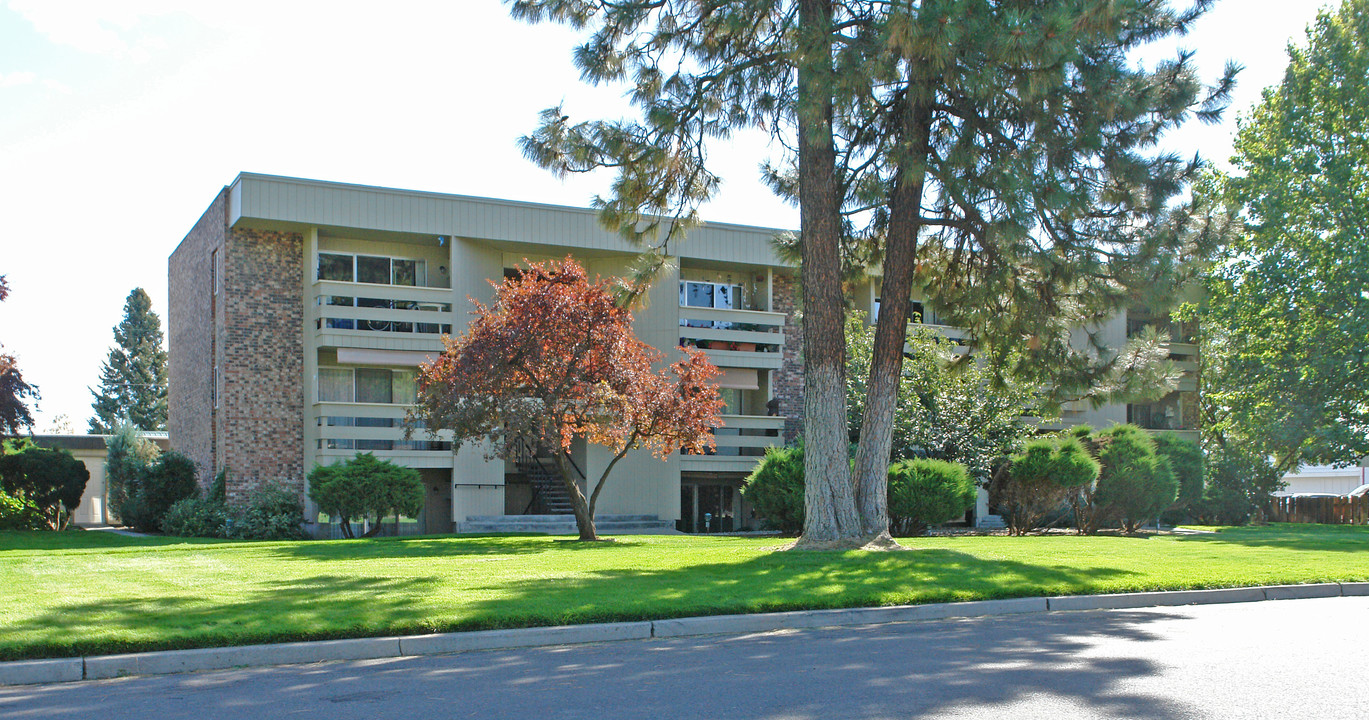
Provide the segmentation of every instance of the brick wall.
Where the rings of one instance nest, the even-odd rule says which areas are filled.
[[[169,258],[168,267],[169,298],[168,317],[168,430],[172,447],[198,463],[200,483],[206,487],[215,470],[213,410],[211,398],[214,334],[211,257],[214,250],[223,247],[226,230],[226,206],[227,188],[216,198]]]
[[[785,431],[786,442],[792,442],[800,433],[802,427],[804,390],[802,353],[803,341],[801,325],[795,313],[797,309],[800,289],[796,277],[777,273],[773,277],[772,293],[773,311],[785,313],[788,317],[784,330],[786,340],[783,350],[783,361],[781,369],[773,374],[774,394],[780,401],[780,414],[786,418]]]
[[[303,493],[303,297],[303,240],[300,234],[235,228],[227,236],[219,338],[223,396],[219,413],[217,459],[229,469],[228,495],[230,503],[242,503],[264,484],[275,480]]]

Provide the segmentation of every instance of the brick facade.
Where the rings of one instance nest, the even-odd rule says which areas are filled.
[[[304,485],[303,450],[304,401],[303,374],[303,237],[299,234],[235,228],[227,236],[222,310],[216,326],[221,373],[222,397],[218,413],[217,452],[219,466],[229,468],[228,496],[230,503],[242,503],[267,482],[279,482],[302,493]]]
[[[168,428],[170,436],[175,438],[175,449],[193,460],[199,467],[199,479],[202,486],[207,486],[215,471],[215,429],[212,398],[212,374],[215,333],[209,330],[215,323],[211,260],[215,250],[221,251],[225,241],[227,193],[225,188],[218,196],[169,258],[168,359]]]
[[[170,257],[169,265],[169,432],[176,449],[193,459],[200,468],[200,484],[205,487],[220,469],[229,468],[228,501],[241,504],[269,480],[303,491],[303,240],[300,234],[227,227],[227,189],[223,190]]]
[[[787,318],[784,330],[786,340],[783,349],[783,361],[781,369],[773,373],[773,394],[779,401],[780,414],[786,418],[784,437],[787,442],[793,442],[802,430],[804,389],[802,350],[803,344],[802,327],[796,314],[800,289],[797,277],[777,273],[773,276],[772,295],[772,311],[785,313]]]

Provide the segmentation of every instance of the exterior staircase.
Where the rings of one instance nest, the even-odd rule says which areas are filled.
[[[550,515],[573,515],[573,508],[569,493],[560,478],[543,467],[540,463],[519,461],[517,465],[519,473],[528,479],[532,487],[534,505],[540,504],[543,511]]]
[[[570,514],[546,514],[539,515],[468,516],[464,522],[456,523],[456,533],[538,533],[554,535],[578,535],[574,516]],[[628,534],[679,534],[672,521],[661,520],[658,515],[597,515],[596,520],[596,529],[600,535]]]

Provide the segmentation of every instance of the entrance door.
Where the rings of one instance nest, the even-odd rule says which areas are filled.
[[[425,504],[423,514],[423,533],[428,534],[445,534],[453,531],[452,512],[453,490],[452,483],[452,471],[448,469],[422,469],[421,475],[425,488]]]

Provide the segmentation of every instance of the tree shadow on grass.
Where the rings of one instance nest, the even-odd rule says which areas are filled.
[[[192,593],[69,601],[29,617],[8,617],[0,650],[0,660],[221,646],[426,632],[431,629],[430,621],[412,600],[432,592],[437,580],[427,577],[377,578],[318,575],[261,583],[229,602],[211,601]]]
[[[540,535],[516,535],[456,536],[387,537],[290,543],[269,546],[270,552],[285,557],[322,560],[345,559],[381,559],[429,557],[434,558],[474,555],[519,555],[545,552],[554,549],[550,538]]]
[[[1250,526],[1225,529],[1219,532],[1187,535],[1176,538],[1178,542],[1205,544],[1225,544],[1317,552],[1348,552],[1361,553],[1369,551],[1369,526],[1298,524],[1280,524],[1261,526]]]
[[[125,547],[141,548],[145,547],[182,544],[205,545],[221,544],[229,542],[225,540],[202,538],[186,538],[162,536],[131,536],[103,531],[2,531],[0,535],[0,552],[21,551],[102,550]]]
[[[240,594],[225,601],[222,592],[211,599],[189,592],[91,600],[79,599],[55,604],[34,615],[10,617],[0,647],[0,659],[9,659],[302,640],[552,625],[785,610],[869,606],[1056,594],[1132,573],[1114,568],[1089,569],[981,558],[945,549],[902,553],[766,553],[737,562],[679,564],[678,558],[660,560],[666,567],[650,565],[659,558],[628,555],[620,562],[613,543],[580,546],[593,553],[563,567],[542,563],[513,582],[506,571],[482,579],[474,566],[470,574],[443,576],[435,565],[433,576],[359,577],[327,573],[238,583]],[[310,556],[315,544],[267,546],[264,551],[327,561]],[[448,552],[441,541],[420,541],[416,552],[431,553],[435,564]],[[404,545],[404,541],[371,543],[389,551]],[[607,567],[582,569],[596,554]],[[350,572],[368,572],[365,562],[349,564]],[[372,572],[393,572],[393,567],[382,565]]]

